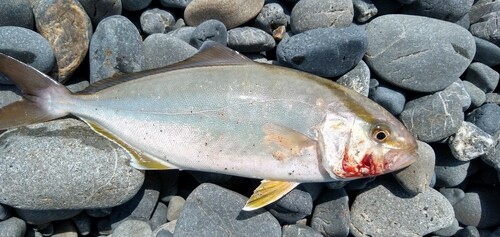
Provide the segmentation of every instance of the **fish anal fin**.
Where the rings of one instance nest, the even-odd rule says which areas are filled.
[[[243,208],[244,211],[250,211],[258,209],[274,202],[278,200],[299,185],[301,183],[294,182],[280,181],[262,180],[260,185],[256,188],[244,207]]]
[[[295,156],[299,156],[303,154],[304,149],[308,147],[314,146],[318,143],[315,140],[297,131],[290,128],[275,124],[268,123],[263,126],[264,135],[265,133],[264,142],[267,144],[274,144],[278,145],[281,149],[274,152],[273,156],[278,159],[282,159],[284,157]]]
[[[105,129],[97,123],[88,120],[84,120],[95,132],[117,144],[128,152],[131,156],[130,165],[135,168],[141,170],[158,170],[177,169],[176,167],[160,159],[154,157],[148,156],[148,155],[138,151],[120,139],[110,132]]]

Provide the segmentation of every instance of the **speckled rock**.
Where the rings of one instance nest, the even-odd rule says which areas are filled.
[[[492,92],[497,86],[499,82],[500,74],[488,66],[481,63],[476,62],[469,65],[464,79],[472,83],[482,90],[486,92]]]
[[[121,0],[122,4],[124,10],[131,11],[138,11],[144,9],[150,5],[152,1],[153,0]]]
[[[473,190],[465,193],[465,197],[455,204],[453,205],[456,215],[456,217],[461,224],[468,226],[474,226],[480,228],[487,228],[496,226],[500,224],[500,217],[498,214],[500,211],[500,202],[497,201],[500,199],[500,192],[497,190],[493,190],[490,188],[477,188]]]
[[[444,89],[452,83],[463,73],[474,57],[475,51],[475,41],[471,34],[465,29],[455,24],[426,17],[393,14],[377,17],[367,25],[366,30],[368,38],[368,46],[365,56],[365,61],[375,73],[383,79],[405,89],[422,92],[433,92]]]
[[[376,15],[377,15],[378,11],[377,7],[370,1],[364,0],[353,0],[354,16],[357,21],[361,23],[363,23],[371,19]]]
[[[328,27],[340,28],[349,26],[353,20],[354,12],[353,4],[351,0],[300,0],[293,8],[290,17],[290,24],[291,28],[294,33],[299,33],[314,29]]]
[[[87,14],[90,18],[94,26],[97,26],[100,21],[105,18],[114,15],[120,15],[122,12],[122,4],[121,0],[101,0],[97,1],[93,0],[79,0],[79,1],[85,10]]]
[[[469,30],[473,35],[491,42],[500,47],[500,34],[497,29],[497,23],[500,19],[500,11],[496,11],[482,16],[478,21],[470,26]]]
[[[184,60],[196,54],[198,50],[187,43],[177,38],[164,34],[153,34],[144,39],[145,62],[144,69],[150,69],[157,68],[168,65]]]
[[[433,146],[436,156],[435,172],[436,174],[436,186],[443,187],[454,187],[460,184],[465,180],[469,173],[470,161],[460,161],[454,158],[448,146],[440,145],[435,145]]]
[[[92,39],[89,50],[90,68],[90,82],[93,83],[105,78],[116,76],[120,74],[141,71],[143,68],[145,59],[144,54],[144,48],[140,34],[135,25],[126,18],[122,16],[111,16],[101,21],[97,27]]]
[[[112,237],[148,237],[153,235],[152,231],[150,226],[146,222],[138,220],[129,220],[122,222],[113,232]]]
[[[208,40],[214,41],[222,45],[226,46],[228,38],[228,33],[225,25],[221,21],[215,20],[208,20],[203,22],[197,26],[191,35],[190,44],[196,48],[200,48],[203,43]]]
[[[445,88],[446,95],[447,94],[456,94],[456,96],[460,99],[462,107],[462,110],[465,111],[471,106],[471,98],[464,85],[462,80],[460,79],[456,79],[452,84]]]
[[[287,26],[289,22],[289,15],[290,13],[288,9],[282,5],[274,2],[270,2],[265,4],[255,19],[254,26],[270,34],[275,30],[281,26]]]
[[[458,131],[448,139],[448,143],[452,153],[455,158],[462,161],[468,161],[478,157],[484,154],[494,145],[494,141],[491,135],[488,134],[473,124],[468,122],[464,121]]]
[[[229,29],[233,28],[247,22],[258,14],[261,10],[264,4],[264,0],[257,0],[251,1],[239,0],[235,1],[227,0],[192,0],[187,6],[184,12],[184,16],[185,20],[188,25],[195,26],[209,19],[215,19],[221,21]]]
[[[267,51],[273,49],[276,45],[275,41],[271,35],[260,29],[252,27],[239,27],[229,30],[227,33],[227,43],[228,47],[240,52],[256,52]]]
[[[310,193],[309,193],[302,188],[296,188],[291,191],[276,202],[270,204],[266,207],[272,215],[282,223],[290,224],[294,223],[303,218],[311,214],[313,207],[313,200]]]
[[[370,82],[369,94],[368,97],[379,104],[386,109],[392,114],[396,116],[400,114],[403,110],[406,102],[405,94],[402,90],[388,84],[379,81],[375,79],[371,79]]]
[[[390,178],[382,181],[376,182],[360,193],[355,199],[351,207],[351,234],[357,237],[366,236],[422,236],[451,225],[454,218],[453,206],[437,191],[431,188],[424,192],[415,196],[410,195]]]
[[[425,192],[430,186],[430,185],[434,171],[435,161],[435,154],[431,146],[421,141],[417,141],[418,145],[418,149],[417,151],[419,158],[415,163],[404,169],[394,172],[393,174],[396,179],[403,188],[407,191],[412,194],[416,194]]]
[[[321,237],[324,236],[310,227],[305,225],[301,225],[295,224],[297,225],[287,225],[283,226],[282,231],[282,237]]]
[[[486,94],[480,89],[469,81],[463,81],[463,84],[465,89],[469,95],[471,99],[471,106],[472,108],[476,108],[482,105],[486,100]]]
[[[161,9],[155,8],[144,11],[141,15],[140,18],[141,27],[144,32],[148,34],[161,33],[165,33],[171,30],[176,21],[175,21],[174,17],[171,13]]]
[[[425,0],[415,0],[411,4],[405,5],[402,9],[402,13],[416,15],[425,16],[446,21],[453,22],[460,20],[463,16],[469,12],[473,4],[474,0],[459,0],[445,1],[437,3],[430,2]]]
[[[482,39],[478,37],[474,37],[476,45],[476,53],[474,57],[474,61],[480,62],[486,65],[490,66],[494,66],[500,64],[500,47],[486,40]]]
[[[349,209],[349,198],[344,189],[335,189],[331,190],[327,190],[322,193],[318,199],[315,206],[311,221],[311,227],[320,233],[324,236],[334,236],[336,237],[347,236],[349,232],[349,224],[350,220]]]
[[[16,26],[25,28],[33,30],[34,26],[34,17],[31,8],[29,0],[4,0],[0,2],[0,26]]]
[[[23,220],[16,217],[12,217],[4,221],[0,221],[0,236],[11,237],[24,237],[26,232],[27,225],[26,224]]]
[[[470,16],[471,23],[475,23],[480,20],[481,17],[488,14],[493,12],[500,11],[500,4],[498,1],[492,0],[477,0],[473,5],[469,14]]]
[[[90,20],[81,4],[76,0],[42,0],[34,4],[33,10],[37,29],[39,33],[47,39],[52,46],[57,64],[57,81],[66,82],[84,59],[87,53],[92,33],[92,25]]]
[[[360,61],[354,68],[345,74],[340,77],[337,81],[340,84],[352,89],[361,94],[367,97],[369,93],[370,75],[370,71],[368,67],[364,61]]]
[[[2,203],[18,208],[37,210],[101,208],[115,206],[125,202],[135,194],[143,182],[143,173],[128,166],[129,157],[126,152],[110,141],[96,134],[83,122],[73,119],[65,119],[9,130],[0,136],[0,145],[5,148],[0,150],[0,167],[3,171],[0,176]]]
[[[473,123],[475,125],[487,133],[491,135],[500,130],[500,115],[500,106],[495,104],[487,103],[474,110],[466,116],[466,121]]]

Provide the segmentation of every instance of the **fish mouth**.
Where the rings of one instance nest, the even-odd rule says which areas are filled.
[[[406,149],[389,150],[385,155],[385,159],[384,166],[385,172],[383,173],[387,173],[399,170],[404,168],[414,163],[419,157],[416,147],[410,147]]]

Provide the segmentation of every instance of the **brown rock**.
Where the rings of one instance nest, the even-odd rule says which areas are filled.
[[[186,8],[184,14],[184,19],[188,25],[195,26],[209,19],[215,19],[223,22],[228,29],[238,26],[254,18],[261,10],[264,4],[264,0],[253,0],[249,1],[243,0],[192,0]]]

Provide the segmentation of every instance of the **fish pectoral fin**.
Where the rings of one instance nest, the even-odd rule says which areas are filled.
[[[271,123],[267,123],[262,127],[265,135],[264,140],[267,143],[273,143],[278,145],[284,149],[279,152],[285,152],[293,156],[298,156],[302,155],[303,149],[307,147],[314,146],[318,143],[313,139],[293,129],[283,126]]]
[[[256,188],[244,207],[243,208],[244,211],[251,211],[263,207],[276,201],[288,193],[301,183],[294,182],[280,181],[262,180],[260,185]]]
[[[160,159],[153,157],[147,155],[143,153],[138,151],[120,139],[97,123],[89,120],[81,119],[85,122],[97,133],[118,145],[127,151],[131,155],[130,164],[133,168],[141,170],[159,170],[178,169],[178,168]]]

